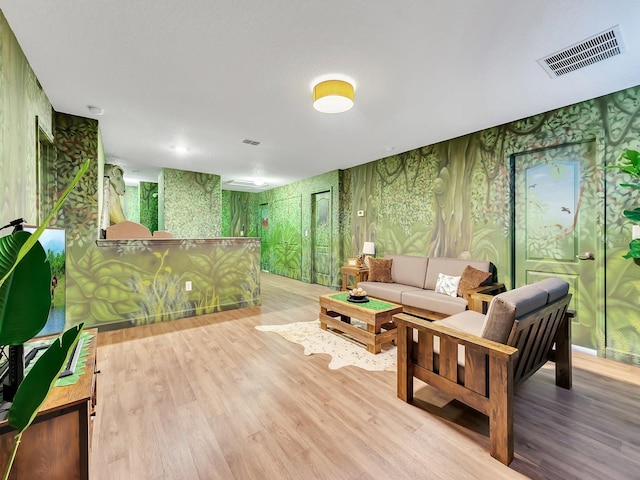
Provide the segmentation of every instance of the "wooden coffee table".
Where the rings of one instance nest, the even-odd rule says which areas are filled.
[[[368,351],[374,354],[380,353],[382,345],[395,341],[397,337],[396,325],[392,320],[393,315],[402,312],[402,305],[395,304],[390,302],[373,299],[367,303],[353,303],[346,300],[348,293],[338,293],[319,296],[320,313],[319,318],[323,331],[329,327],[335,331],[347,334],[359,342],[365,344]],[[366,323],[367,329],[357,327],[351,324],[352,317]]]

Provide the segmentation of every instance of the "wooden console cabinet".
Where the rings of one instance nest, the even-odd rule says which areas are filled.
[[[91,427],[90,416],[95,408],[96,396],[96,368],[97,330],[88,330],[94,335],[88,346],[89,350],[84,373],[74,385],[53,388],[33,423],[23,434],[10,476],[11,480],[41,479],[54,480],[85,480],[89,478],[89,462]],[[0,468],[3,473],[14,444],[15,431],[5,420],[0,423]]]

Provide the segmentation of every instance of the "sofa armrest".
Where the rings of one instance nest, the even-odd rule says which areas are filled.
[[[486,314],[489,305],[494,296],[507,290],[505,288],[504,283],[492,283],[491,285],[481,286],[475,289],[471,289],[466,292],[464,296],[468,303],[468,309],[481,313]]]

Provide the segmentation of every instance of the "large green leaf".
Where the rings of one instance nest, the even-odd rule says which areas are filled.
[[[622,257],[627,259],[632,258],[640,258],[640,238],[637,238],[632,240],[629,244],[629,252],[625,255]]]
[[[40,332],[46,323],[51,302],[51,276],[49,263],[46,259],[46,255],[40,243],[36,243],[24,256],[16,268],[12,268],[18,261],[19,252],[31,236],[29,232],[19,231],[10,235],[0,238],[0,276],[5,277],[5,281],[0,287],[0,345],[19,345],[30,339]]]
[[[624,210],[623,212],[624,216],[631,220],[635,222],[640,222],[640,208],[636,208],[632,210]]]
[[[48,395],[63,366],[67,360],[69,353],[76,343],[82,331],[83,323],[67,330],[61,337],[55,340],[33,366],[20,385],[17,390],[11,407],[8,414],[8,423],[22,433],[31,423],[35,417],[40,407]]]

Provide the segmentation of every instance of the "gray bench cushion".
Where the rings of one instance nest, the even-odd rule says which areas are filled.
[[[550,303],[558,299],[564,297],[568,293],[569,289],[569,284],[559,278],[555,277],[551,277],[540,281],[534,284],[537,287],[547,292],[548,296],[547,303]]]
[[[440,313],[447,315],[453,315],[465,311],[468,305],[467,301],[460,297],[452,297],[448,295],[428,290],[418,289],[414,291],[405,291],[402,293],[401,302],[404,305]]]
[[[385,257],[393,260],[391,268],[391,275],[394,283],[406,285],[421,288],[423,287],[428,261],[428,257],[424,257],[388,254]]]
[[[506,344],[514,322],[516,318],[527,314],[547,304],[548,292],[538,287],[537,284],[532,284],[521,287],[496,295],[491,302],[486,315],[481,337],[501,343]]]
[[[477,269],[488,272],[490,271],[490,261],[483,261],[453,258],[446,258],[432,257],[428,259],[428,264],[424,284],[424,289],[435,291],[436,283],[438,279],[438,274],[440,273],[451,276],[461,276],[463,271],[468,264]]]

